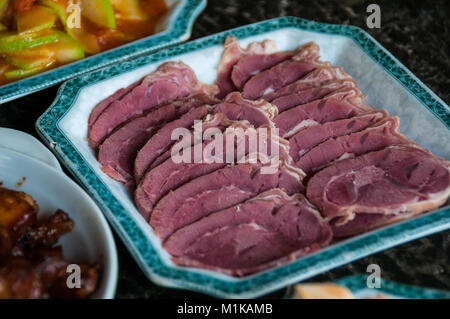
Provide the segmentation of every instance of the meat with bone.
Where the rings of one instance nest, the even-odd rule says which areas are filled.
[[[80,287],[76,289],[72,289],[68,287],[67,282],[68,276],[67,267],[71,262],[64,260],[62,255],[55,257],[46,257],[39,263],[33,262],[38,252],[34,250],[32,260],[21,257],[13,257],[0,267],[0,299],[41,299],[45,298],[64,299],[83,299],[88,297],[95,291],[99,277],[99,265],[80,264]]]
[[[407,138],[398,131],[399,127],[399,117],[388,117],[361,131],[338,137],[329,139],[313,148],[302,156],[295,164],[308,174],[310,174],[336,160],[343,157],[352,157],[373,151],[380,150],[390,145],[412,143],[412,141]]]
[[[77,298],[86,298],[96,289],[100,267],[96,264],[91,265],[80,264],[82,278],[79,289],[67,289],[67,265],[73,263],[64,259],[61,246],[55,246],[62,235],[72,231],[74,223],[66,213],[58,209],[55,214],[45,219],[37,218],[39,207],[31,196],[25,193],[0,187],[0,299],[21,298],[62,298],[66,297]],[[53,293],[57,283],[61,283],[61,292],[68,291],[67,295],[60,293]]]
[[[389,115],[385,110],[375,110],[350,118],[314,125],[301,130],[289,139],[290,145],[290,154],[293,160],[296,162],[306,153],[316,146],[330,139],[360,131],[374,124]]]
[[[310,204],[304,196],[300,194],[289,196],[280,189],[272,189],[248,200],[243,203],[221,211],[216,212],[175,232],[164,244],[164,248],[174,256],[172,261],[183,266],[194,266],[213,270],[236,276],[243,276],[272,267],[310,253],[328,245],[332,236],[329,226],[321,217],[316,208]]]
[[[31,226],[36,222],[39,207],[32,197],[24,192],[20,192],[0,187],[0,263],[1,265],[2,259],[8,257],[13,247],[17,241],[27,230]]]
[[[181,62],[167,62],[162,65],[154,72],[145,77],[138,86],[135,87],[120,99],[116,100],[106,107],[89,129],[89,139],[90,145],[94,148],[98,147],[111,132],[121,124],[133,117],[140,116],[154,107],[158,106],[199,91],[209,90],[215,92],[216,86],[207,86],[198,81],[195,74],[191,68]]]
[[[3,299],[38,299],[43,294],[44,288],[40,276],[32,266],[29,261],[24,258],[16,257],[8,260],[0,269],[0,297]]]
[[[250,43],[246,49],[243,49],[235,37],[228,37],[224,44],[224,48],[217,70],[218,73],[216,83],[220,89],[218,96],[220,98],[224,98],[229,93],[235,91],[237,89],[231,78],[232,74],[233,68],[243,56],[264,55],[273,53],[277,51],[277,47],[274,41],[268,40]]]
[[[319,48],[315,43],[311,42],[300,47],[293,57],[278,64],[253,76],[245,83],[243,90],[243,97],[249,99],[257,99],[269,93],[285,86],[303,77],[318,67],[326,65],[325,63],[318,61],[319,55]]]
[[[372,108],[364,104],[364,98],[356,88],[346,88],[332,93],[321,99],[291,108],[275,117],[274,122],[279,131],[280,135],[284,138],[289,138],[301,130],[310,126],[352,117],[359,114],[372,110]]]
[[[413,216],[437,208],[446,202],[450,194],[450,163],[436,156],[414,144],[403,144],[390,146],[381,150],[365,154],[354,158],[342,160],[320,171],[311,178],[307,186],[307,195],[310,201],[317,206],[328,221],[332,221],[333,226],[341,236],[353,235],[395,221]]]
[[[151,111],[147,115],[133,119],[107,137],[103,143],[99,146],[98,160],[102,165],[102,169],[108,176],[129,186],[133,186],[134,182],[133,164],[139,151],[148,140],[156,140],[152,136],[158,134],[160,126],[169,121],[177,119],[178,117],[200,119],[204,117],[207,113],[206,107],[202,108],[198,107],[212,101],[210,97],[203,94],[191,96],[175,101]],[[192,125],[193,120],[188,122],[188,126]],[[156,148],[157,144],[151,144]],[[164,145],[169,142],[164,141]],[[156,152],[154,147],[153,151]]]
[[[270,165],[268,163],[262,164],[259,160],[254,164],[239,164],[234,166],[223,168],[197,178],[169,193],[161,199],[155,207],[150,218],[150,223],[159,237],[164,240],[176,230],[212,213],[239,203],[264,191],[274,188],[283,188],[286,193],[291,194],[297,193],[303,188],[302,181],[304,173],[292,166],[287,155],[288,149],[283,149],[284,145],[278,145],[280,149],[276,164],[272,161],[273,171],[265,171],[260,168]],[[273,143],[280,143],[279,139]],[[268,138],[277,138],[276,135]]]
[[[33,225],[31,225],[21,237],[20,240],[20,245],[30,249],[38,246],[43,247],[50,247],[56,244],[61,236],[72,231],[74,227],[74,222],[70,218],[67,213],[59,209],[51,217],[44,221],[40,221]]]

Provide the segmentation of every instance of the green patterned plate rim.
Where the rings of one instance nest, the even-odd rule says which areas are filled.
[[[180,3],[176,5],[168,18],[168,23],[167,28],[163,31],[130,43],[84,59],[18,81],[0,86],[0,104],[44,89],[64,81],[68,79],[108,65],[123,61],[161,48],[185,41],[189,38],[192,30],[193,23],[197,17],[206,6],[206,0],[180,0]]]
[[[335,281],[336,284],[345,286],[354,294],[358,294],[369,289],[395,298],[410,299],[450,299],[450,292],[442,290],[421,287],[399,283],[380,278],[380,288],[368,288],[366,283],[367,275],[354,275],[356,276],[345,277]]]
[[[200,50],[222,43],[228,35],[244,38],[286,28],[293,28],[332,35],[343,35],[353,40],[369,56],[388,72],[449,128],[450,124],[450,111],[448,106],[443,102],[373,38],[361,29],[353,26],[333,25],[315,22],[293,17],[282,17],[230,30],[166,49],[74,78],[63,84],[54,103],[36,122],[37,131],[67,167],[97,202],[148,278],[158,284],[169,287],[193,290],[219,297],[233,298],[238,297],[243,298],[260,296],[377,252],[424,236],[450,228],[450,208],[446,207],[410,220],[367,233],[334,245],[285,265],[247,277],[238,279],[209,271],[177,267],[170,263],[166,263],[133,218],[127,212],[119,201],[95,173],[93,169],[60,129],[59,122],[72,106],[82,88],[92,84],[138,68],[142,66],[189,52]]]

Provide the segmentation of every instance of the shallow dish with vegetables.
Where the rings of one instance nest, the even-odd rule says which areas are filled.
[[[0,50],[2,57],[0,72],[0,84],[4,84],[48,69],[63,64],[81,59],[88,55],[95,54],[114,47],[154,33],[157,20],[168,10],[165,0],[11,0],[1,0],[0,5],[1,19]]]
[[[123,61],[128,58],[185,40],[189,37],[194,20],[206,5],[205,0],[45,0],[0,0],[0,103],[43,89],[72,77],[106,65]]]

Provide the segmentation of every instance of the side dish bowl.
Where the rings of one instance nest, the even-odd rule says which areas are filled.
[[[162,63],[169,60],[181,61],[193,68],[200,80],[206,83],[214,82],[223,43],[227,36],[237,36],[244,47],[251,42],[271,39],[276,42],[280,50],[291,50],[303,43],[314,41],[321,47],[322,59],[340,66],[358,82],[361,90],[369,95],[367,103],[386,110],[402,118],[401,132],[443,158],[450,159],[450,144],[442,141],[450,141],[450,111],[448,106],[443,102],[366,32],[353,26],[331,25],[290,17],[286,17],[266,21],[227,31],[163,50],[72,79],[62,86],[55,101],[36,123],[36,128],[41,136],[67,167],[85,187],[102,209],[148,278],[161,285],[194,290],[220,297],[255,297],[308,278],[349,262],[408,241],[450,228],[450,208],[446,207],[413,219],[348,239],[315,253],[285,265],[239,279],[209,271],[178,267],[173,264],[149,225],[136,210],[132,197],[122,185],[105,175],[87,142],[87,118],[96,104],[120,88],[124,87],[153,71]]]
[[[8,84],[0,86],[0,104],[34,92],[39,91],[73,77],[111,64],[118,63],[130,58],[143,54],[151,52],[163,47],[186,41],[190,36],[194,21],[206,5],[206,0],[166,0],[169,10],[161,19],[156,28],[158,32],[152,35],[78,61],[61,66],[25,79]]]
[[[31,135],[24,132],[8,128],[0,127],[0,149],[6,149],[10,150],[32,157],[41,161],[59,170],[62,170],[61,166],[56,158],[41,142]]]
[[[118,276],[118,264],[116,247],[112,233],[107,222],[99,209],[90,197],[73,181],[61,171],[51,167],[34,158],[6,149],[0,149],[0,179],[2,187],[27,193],[36,201],[39,207],[38,219],[48,217],[58,209],[64,210],[75,223],[73,231],[63,236],[58,244],[62,245],[64,257],[74,263],[80,262],[97,263],[101,265],[100,277],[97,288],[91,298],[100,299],[114,299]]]

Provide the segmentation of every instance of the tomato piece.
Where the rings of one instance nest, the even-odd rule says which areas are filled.
[[[15,13],[20,13],[24,12],[28,10],[32,7],[36,0],[13,0],[13,9]]]

